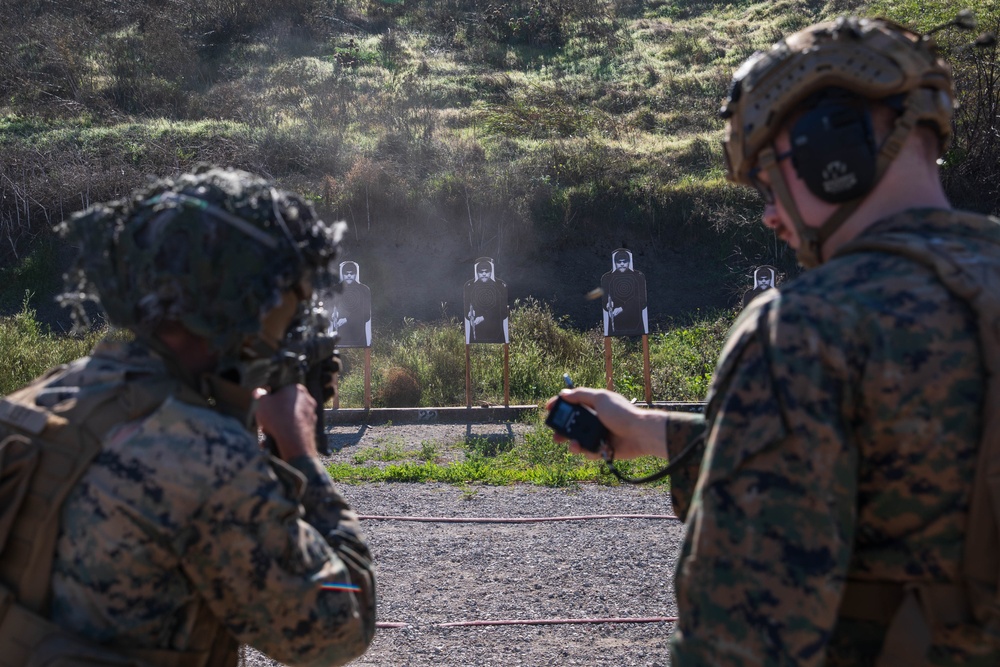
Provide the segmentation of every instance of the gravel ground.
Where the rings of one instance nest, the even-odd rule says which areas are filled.
[[[362,524],[374,552],[378,581],[379,622],[406,623],[405,628],[380,628],[369,651],[351,665],[388,667],[524,665],[667,666],[667,641],[673,625],[668,622],[493,626],[442,628],[435,624],[472,620],[671,617],[676,615],[672,580],[684,527],[676,520],[601,519],[582,521],[511,524],[440,523],[365,520]],[[343,487],[343,493],[360,514],[453,517],[531,517],[610,514],[671,514],[669,494],[656,489],[583,485],[562,490],[530,486],[492,487],[475,485],[461,488],[442,484],[369,484]],[[516,425],[335,427],[331,438],[340,451],[334,458],[350,456],[359,449],[393,440],[417,448],[422,441],[456,442],[471,432],[487,437],[517,437],[524,427]],[[249,649],[244,660],[248,667],[272,667],[278,664]]]

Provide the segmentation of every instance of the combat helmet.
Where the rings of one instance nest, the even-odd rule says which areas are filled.
[[[310,316],[315,289],[334,282],[330,269],[344,225],[323,223],[308,202],[248,172],[206,166],[174,179],[157,180],[122,200],[97,205],[74,215],[56,230],[78,248],[78,254],[65,277],[66,289],[59,302],[70,307],[77,323],[86,322],[85,301],[97,301],[111,324],[133,331],[137,337],[149,340],[162,322],[177,322],[194,334],[204,337],[219,356],[218,371],[233,373],[235,382],[250,387],[257,386],[266,370],[258,363],[255,372],[248,372],[247,359],[273,355],[286,331],[268,331],[268,313],[289,311],[283,321]]]
[[[916,124],[930,124],[938,132],[942,154],[951,138],[954,92],[950,67],[938,57],[933,39],[887,20],[842,17],[834,21],[820,23],[790,35],[764,52],[755,53],[736,71],[729,94],[720,114],[726,121],[724,148],[728,180],[745,185],[755,185],[754,176],[764,170],[769,174],[774,192],[792,219],[802,240],[797,257],[806,268],[821,263],[820,246],[853,212],[880,179]],[[814,194],[826,201],[841,205],[819,229],[805,226],[776,164],[787,155],[776,155],[772,142],[780,129],[796,112],[822,105],[829,94],[836,98],[822,121],[828,128],[837,109],[861,102],[862,112],[851,137],[870,146],[853,146],[841,136],[829,135],[824,146],[800,147],[809,158],[796,161],[795,168]],[[898,111],[895,126],[881,146],[875,146],[871,134],[868,101],[879,101]],[[793,127],[793,162],[796,143],[807,143],[809,130],[806,126],[797,138]],[[803,120],[803,125],[816,124],[816,118]],[[838,158],[845,151],[855,151],[845,159]],[[829,156],[816,148],[830,148]]]

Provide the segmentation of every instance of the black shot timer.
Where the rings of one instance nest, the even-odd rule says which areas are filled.
[[[608,436],[608,431],[600,421],[596,414],[586,406],[570,403],[559,397],[553,405],[544,423],[561,435],[578,443],[582,448],[595,453],[600,451],[602,443]]]

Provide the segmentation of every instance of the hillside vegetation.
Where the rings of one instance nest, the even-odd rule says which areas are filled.
[[[625,245],[695,258],[722,296],[738,294],[752,265],[769,263],[793,273],[792,257],[757,222],[761,205],[756,193],[724,184],[717,110],[736,64],[785,33],[840,13],[886,15],[924,30],[948,20],[967,3],[977,11],[984,28],[1000,24],[996,3],[823,0],[518,0],[510,2],[463,0],[0,0],[0,312],[16,312],[27,288],[47,296],[58,284],[60,249],[49,242],[50,228],[67,214],[93,203],[125,195],[149,174],[170,175],[207,161],[257,171],[307,195],[327,219],[345,218],[351,225],[350,244],[424,276],[425,264],[403,264],[407,251],[427,263],[461,264],[481,255],[555,260],[543,283],[557,273],[563,253]],[[956,141],[944,164],[948,188],[957,205],[996,213],[1000,204],[997,51],[969,48],[974,35],[948,30],[937,35],[956,66],[961,102]],[[368,278],[389,281],[394,271],[368,261]],[[649,273],[672,269],[642,266]]]
[[[752,204],[752,195],[736,190],[722,190],[716,109],[734,64],[789,26],[785,14],[800,22],[816,14],[758,5],[771,18],[754,34],[742,29],[743,8],[730,9],[718,36],[702,16],[673,20],[677,7],[608,2],[238,2],[108,3],[29,3],[3,10],[22,19],[7,22],[0,52],[4,113],[0,234],[5,258],[23,256],[34,238],[72,210],[126,193],[148,174],[170,174],[204,160],[262,172],[308,194],[329,217],[346,217],[360,241],[420,231],[460,239],[469,255],[500,255],[556,241],[579,242],[597,228],[636,242],[668,236],[678,241],[716,241],[711,226],[724,227]]]

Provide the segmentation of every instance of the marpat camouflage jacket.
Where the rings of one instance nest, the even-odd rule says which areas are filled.
[[[287,466],[261,450],[256,435],[220,412],[171,397],[147,417],[111,428],[101,451],[65,501],[53,569],[51,619],[61,627],[96,641],[131,648],[187,649],[197,613],[205,604],[238,641],[250,644],[275,659],[289,665],[339,665],[364,652],[373,635],[375,604],[352,592],[321,589],[323,583],[350,583],[344,559],[349,551],[370,569],[370,556],[355,516],[316,459],[302,456]],[[104,341],[86,358],[74,362],[64,379],[41,394],[57,401],[74,392],[85,393],[125,369],[140,375],[166,374],[162,359],[142,344]]]
[[[676,577],[679,618],[672,642],[672,667],[776,665],[872,665],[881,647],[885,626],[837,617],[845,580],[954,582],[959,575],[967,512],[981,432],[985,382],[976,322],[968,305],[948,292],[930,269],[895,254],[860,252],[839,257],[754,300],[734,325],[717,368],[705,415],[671,414],[666,433],[671,458],[703,432],[706,436],[702,459],[672,478],[674,506],[686,518],[687,534]],[[976,626],[957,626],[936,633],[929,657],[933,665],[1000,665],[1000,654],[991,653]],[[891,229],[947,237],[967,214],[915,209],[879,222],[863,234],[865,238]]]

